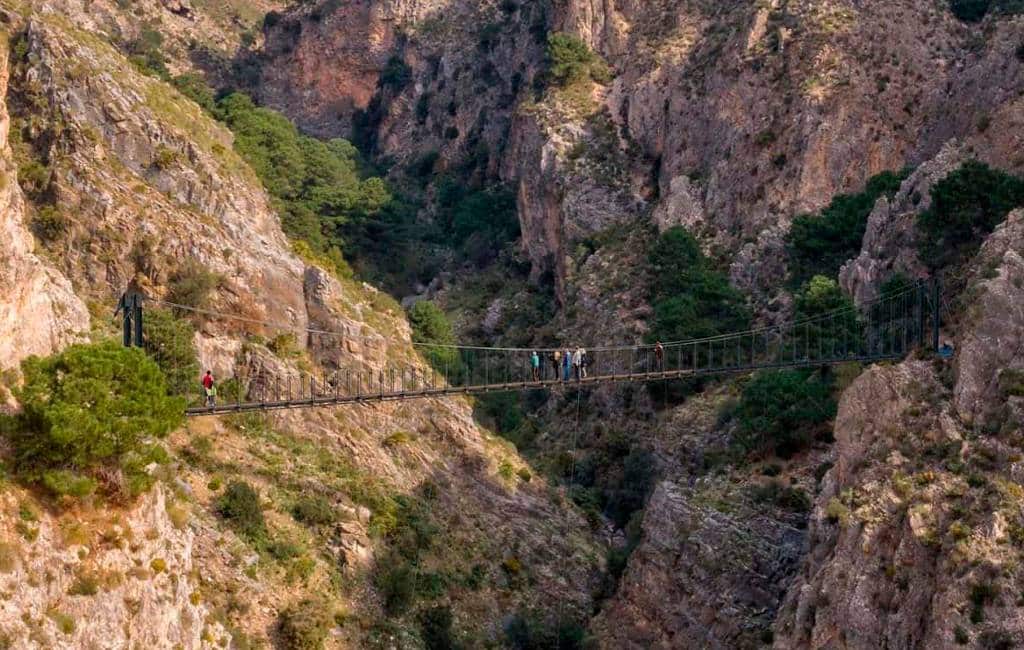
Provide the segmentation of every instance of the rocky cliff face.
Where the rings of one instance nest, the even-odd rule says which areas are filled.
[[[1012,302],[1020,299],[1018,252],[1023,241],[1019,211],[987,239],[973,266],[977,269],[966,298],[968,306],[953,343],[960,350],[954,362],[913,361],[868,370],[844,393],[835,426],[835,467],[826,475],[811,522],[810,553],[776,624],[776,648],[953,647],[975,644],[979,647],[1013,647],[1023,632],[1016,608],[1017,562],[1020,552],[1019,442],[1023,424],[1017,382],[1022,364],[1019,352],[1024,330]]]
[[[182,506],[160,486],[130,509],[119,513],[69,513],[59,517],[34,509],[31,497],[9,486],[2,497],[4,541],[0,548],[5,597],[0,613],[0,633],[7,643],[27,647],[68,648],[120,648],[142,645],[151,647],[214,648],[231,637],[222,625],[210,618],[209,608],[202,602],[198,576],[200,569],[194,562],[195,533],[179,519]]]
[[[438,148],[448,160],[458,160],[466,126],[491,121],[508,133],[484,129],[492,157],[507,147],[501,177],[518,183],[524,247],[537,269],[555,270],[566,280],[564,257],[581,238],[609,224],[602,212],[628,219],[638,198],[654,198],[650,218],[660,227],[685,223],[733,265],[733,280],[762,298],[773,297],[785,267],[778,262],[779,237],[794,214],[819,209],[838,193],[859,190],[871,175],[929,161],[953,137],[977,142],[979,156],[1019,170],[1020,92],[1024,79],[1014,53],[1020,34],[1014,19],[992,21],[984,33],[959,21],[942,5],[791,1],[731,5],[690,1],[643,3],[524,3],[504,16],[466,18],[457,2],[440,12],[431,2],[392,6],[372,3],[335,11],[331,3],[297,13],[271,32],[269,75],[275,79],[263,97],[273,105],[289,108],[321,133],[345,134],[354,110],[366,106],[379,118],[363,124],[376,134],[381,153],[401,159]],[[625,193],[585,191],[574,177],[567,150],[593,150],[585,128],[552,106],[541,112],[552,118],[540,121],[525,89],[543,67],[543,51],[522,32],[539,27],[576,33],[611,63],[615,78],[594,99],[614,125],[614,150],[631,154],[610,164],[623,175]],[[380,25],[376,46],[358,56],[363,82],[334,82],[334,74],[311,74],[333,60],[315,53],[344,51],[326,44],[357,42],[368,24]],[[387,58],[407,61],[407,82],[393,84]],[[445,126],[459,131],[455,144],[436,140]],[[452,49],[438,50],[432,38],[435,29]],[[384,84],[371,102],[373,72]],[[476,48],[477,65],[459,64]],[[478,28],[479,48],[467,32],[470,25]],[[392,36],[393,26],[402,26],[405,40]],[[509,101],[493,102],[499,90]],[[446,113],[441,97],[453,99]]]
[[[5,332],[0,341],[0,368],[10,367],[31,354],[45,355],[61,347],[89,328],[89,317],[84,305],[74,293],[66,278],[35,254],[33,238],[27,228],[27,210],[17,179],[17,167],[8,143],[10,120],[5,100],[9,79],[8,35],[0,30],[0,83],[0,288],[0,327]]]
[[[382,157],[404,162],[436,149],[442,169],[475,162],[467,145],[486,143],[485,171],[516,188],[523,247],[537,280],[552,271],[564,316],[557,323],[567,338],[628,340],[643,334],[646,311],[640,261],[652,232],[681,224],[694,232],[757,306],[786,304],[784,235],[794,214],[819,210],[839,193],[859,191],[879,171],[914,168],[898,193],[874,206],[860,253],[841,270],[840,284],[860,302],[870,300],[894,271],[920,277],[925,270],[915,254],[914,220],[928,206],[930,187],[969,158],[1020,173],[1024,74],[1018,52],[1024,35],[1020,17],[1002,15],[974,25],[956,19],[946,3],[777,0],[729,4],[691,0],[613,3],[574,1],[503,3],[504,16],[481,4],[473,23],[458,2],[439,9],[434,3],[374,4],[343,10],[328,2],[296,12],[270,33],[268,102],[292,112],[321,134],[344,134],[351,124],[368,134]],[[1012,438],[1019,427],[1019,322],[1015,216],[991,238],[976,261],[964,321],[950,324],[945,334],[959,349],[952,368],[918,361],[870,370],[846,392],[836,426],[835,466],[818,486],[810,466],[794,471],[793,477],[818,497],[807,537],[808,557],[791,587],[794,565],[754,551],[740,568],[693,566],[690,561],[736,545],[720,512],[696,507],[723,486],[683,486],[695,478],[671,462],[647,509],[642,539],[613,599],[594,623],[606,647],[753,647],[772,638],[767,629],[784,601],[774,632],[777,647],[934,647],[973,642],[990,648],[1021,635],[1010,607],[1016,578],[1008,512],[1017,507],[1013,442],[975,437],[983,430]],[[535,29],[575,33],[610,64],[613,77],[572,95],[545,84],[543,44],[524,35]],[[281,65],[312,72],[331,59],[316,51],[340,52],[348,34],[363,34],[368,25],[383,35],[369,60],[359,53],[360,83],[286,72]],[[753,537],[777,545],[786,535],[768,530]],[[509,53],[506,39],[514,35],[519,48]],[[709,583],[722,598],[708,600]],[[297,89],[280,80],[300,78]]]
[[[455,635],[472,646],[502,639],[504,622],[518,611],[547,621],[556,602],[571,620],[584,616],[601,571],[602,551],[573,507],[526,468],[516,452],[476,425],[468,402],[446,402],[376,406],[222,422],[196,422],[171,437],[171,468],[153,468],[164,486],[132,507],[94,503],[89,511],[47,515],[34,497],[7,486],[7,524],[24,533],[0,554],[0,571],[40,582],[4,603],[0,631],[18,647],[122,647],[137,642],[160,647],[208,647],[276,640],[279,612],[309,596],[330,601],[332,647],[405,647],[418,641],[418,611],[388,616],[373,576],[392,567],[392,544],[382,531],[404,497],[417,504],[429,539],[409,580],[453,608]],[[37,5],[3,4],[10,45],[3,48],[3,87],[1,152],[4,243],[0,314],[15,336],[2,338],[0,364],[6,370],[27,354],[53,352],[90,326],[86,303],[97,315],[92,337],[113,333],[106,317],[123,288],[132,282],[153,298],[174,298],[176,286],[200,269],[214,278],[206,306],[224,315],[195,318],[200,362],[222,376],[271,366],[279,376],[340,368],[367,371],[399,357],[418,364],[399,305],[368,285],[336,277],[295,255],[256,176],[232,149],[232,134],[166,83],[143,74],[109,43],[110,32],[83,8],[42,2]],[[258,487],[271,533],[284,545],[272,554],[235,534],[215,512],[226,481],[244,478]],[[322,529],[300,525],[292,515],[296,500],[322,494],[340,520]],[[44,179],[25,198],[12,173],[16,164]],[[55,532],[94,515],[110,521],[76,536]],[[294,349],[274,352],[267,343],[279,335],[294,334]],[[8,105],[20,144],[15,154],[7,147]],[[341,333],[334,339],[304,336],[308,326]],[[96,585],[77,588],[79,572],[100,575]],[[183,17],[176,10],[147,5],[139,11],[171,11],[173,24]],[[32,510],[19,515],[13,498]]]

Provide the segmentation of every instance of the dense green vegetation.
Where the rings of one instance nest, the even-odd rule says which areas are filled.
[[[596,54],[577,36],[562,32],[549,34],[547,50],[548,76],[554,84],[564,87],[588,80],[607,82],[611,76],[607,64]]]
[[[175,77],[171,81],[172,85],[181,93],[192,100],[208,113],[211,115],[216,115],[216,99],[213,90],[207,85],[202,77],[194,73],[186,73]]]
[[[200,369],[194,342],[195,329],[188,320],[180,319],[168,310],[160,309],[146,309],[144,330],[146,351],[156,362],[165,376],[169,392],[175,395],[185,395],[192,386],[199,381]]]
[[[422,564],[422,556],[433,547],[438,531],[430,512],[428,499],[400,495],[395,497],[393,510],[389,514],[391,521],[384,535],[388,550],[378,561],[373,578],[374,584],[384,599],[385,610],[391,616],[400,616],[411,610],[420,598],[433,599],[442,596],[446,588],[444,577],[428,570]]]
[[[990,13],[1015,14],[1024,13],[1024,0],[949,0],[950,9],[959,19],[968,22],[978,22]]]
[[[267,540],[268,532],[257,492],[249,483],[242,481],[231,481],[217,502],[216,508],[218,513],[225,519],[238,535],[252,544],[258,546],[262,544]]]
[[[5,426],[19,470],[27,480],[41,482],[55,493],[81,497],[92,492],[100,479],[111,496],[131,496],[149,487],[151,480],[143,469],[151,460],[164,460],[167,453],[153,443],[153,439],[164,437],[182,422],[185,405],[182,399],[168,396],[168,387],[159,366],[139,349],[122,347],[113,341],[99,344],[78,344],[48,358],[31,357],[21,364],[25,383],[15,391],[23,412]]]
[[[918,249],[921,260],[934,270],[955,265],[977,250],[983,240],[1014,209],[1024,205],[1024,180],[1007,174],[977,161],[969,161],[933,186],[931,193],[932,202],[930,208],[919,215],[917,225],[919,232]]]
[[[803,349],[787,350],[785,354],[813,359],[841,354],[843,350],[852,350],[863,338],[864,323],[851,298],[843,292],[835,280],[819,275],[804,284],[794,296],[794,320],[804,323],[796,333],[798,337],[793,343]]]
[[[518,238],[520,234],[520,226],[517,215],[515,198],[512,192],[502,187],[490,188],[468,192],[456,190],[450,184],[446,189],[443,206],[450,205],[450,210],[441,210],[442,220],[440,226],[454,237],[454,244],[466,259],[482,266],[492,261],[506,244]]]
[[[434,344],[441,346],[454,345],[456,341],[451,324],[442,310],[430,301],[419,301],[410,308],[407,315],[412,329],[412,338],[415,343]],[[430,364],[438,371],[453,376],[459,372],[461,361],[458,349],[445,347],[421,346],[420,351]]]
[[[785,458],[806,447],[827,430],[827,425],[836,415],[836,403],[833,397],[831,383],[818,372],[805,370],[759,372],[744,385],[741,399],[736,411],[739,427],[737,441],[742,449],[749,453],[774,453]]]
[[[322,649],[333,625],[331,613],[323,602],[307,598],[288,607],[280,613],[278,624],[282,647],[288,650],[318,650]]]
[[[294,124],[276,111],[256,106],[247,95],[235,92],[223,97],[217,104],[217,114],[235,133],[235,148],[252,167],[274,199],[285,231],[292,238],[306,243],[313,254],[328,258],[339,272],[347,272],[341,253],[345,244],[345,234],[379,212],[393,199],[383,179],[375,177],[365,178],[359,167],[358,151],[348,141],[337,139],[325,142],[300,134]]]
[[[727,332],[740,331],[748,326],[750,315],[742,296],[732,287],[724,274],[712,268],[695,238],[682,227],[674,227],[662,234],[652,248],[648,259],[652,273],[651,293],[654,310],[654,321],[649,339],[654,340],[671,341],[705,337]]]
[[[568,621],[556,622],[546,621],[534,614],[516,614],[505,626],[506,643],[515,650],[545,650],[555,648],[562,650],[581,650],[586,647],[590,647],[584,627],[575,622]]]
[[[795,218],[786,239],[792,284],[797,287],[817,275],[836,277],[844,263],[859,253],[865,233],[868,217],[879,197],[895,195],[908,172],[904,171],[899,173],[884,172],[870,179],[862,193],[847,195],[838,195],[818,214],[799,215]]]
[[[650,451],[629,440],[627,436],[617,431],[606,431],[591,447],[581,454],[574,467],[562,467],[571,483],[570,496],[588,515],[592,521],[598,521],[597,515],[603,513],[619,528],[626,528],[633,516],[642,509],[647,497],[654,486],[657,464],[653,455]]]
[[[187,308],[206,309],[211,294],[222,283],[223,278],[210,270],[194,259],[190,259],[175,271],[168,283],[169,288],[168,301]],[[184,314],[193,313],[187,310],[180,310]]]
[[[452,613],[449,606],[439,606],[423,610],[419,615],[421,634],[426,650],[456,650],[461,647],[454,637],[452,627]]]

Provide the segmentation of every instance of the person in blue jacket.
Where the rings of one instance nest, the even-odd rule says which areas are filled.
[[[571,374],[573,353],[567,349],[562,353],[563,367],[563,381],[569,381]]]

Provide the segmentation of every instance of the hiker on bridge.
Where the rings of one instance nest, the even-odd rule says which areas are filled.
[[[535,349],[532,353],[530,357],[530,362],[532,374],[532,378],[534,382],[539,381],[540,379],[540,358],[538,353]]]
[[[208,370],[201,380],[201,384],[204,390],[205,400],[205,406],[212,408],[215,406],[216,390],[214,378],[212,374],[212,371]]]
[[[664,348],[661,342],[657,341],[654,348],[655,358],[657,367],[659,371],[664,371]]]
[[[563,381],[569,381],[571,376],[572,360],[573,354],[571,350],[567,349],[562,353],[562,363]]]
[[[554,379],[558,380],[561,369],[561,351],[555,349],[551,354],[551,358],[553,367],[554,375]]]
[[[585,351],[582,347],[578,347],[573,354],[573,366],[575,377],[577,381],[586,377],[586,373],[583,362]]]

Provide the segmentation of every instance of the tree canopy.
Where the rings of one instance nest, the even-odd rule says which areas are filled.
[[[15,392],[23,410],[9,436],[19,466],[29,480],[42,480],[52,488],[69,484],[69,477],[92,474],[102,467],[141,471],[140,457],[150,454],[149,444],[151,439],[164,437],[183,421],[185,406],[183,398],[169,396],[165,379],[157,363],[137,348],[125,348],[114,341],[96,344],[78,344],[47,358],[31,357],[22,363],[24,384]]]
[[[674,227],[662,234],[651,250],[648,259],[652,274],[651,294],[655,317],[650,338],[668,341],[704,337],[745,329],[750,319],[749,311],[741,294],[732,287],[724,274],[712,268],[695,238],[682,227]]]
[[[991,168],[982,162],[971,160],[934,185],[931,191],[931,206],[917,218],[919,257],[933,270],[958,263],[961,259],[977,250],[983,240],[1014,209],[1024,205],[1024,180]]]
[[[878,199],[883,195],[891,196],[896,193],[907,174],[906,170],[898,173],[884,172],[870,179],[862,193],[837,195],[829,205],[818,214],[804,214],[796,217],[786,238],[791,277],[794,286],[799,286],[817,275],[836,277],[844,263],[858,254],[865,234],[868,218]]]

